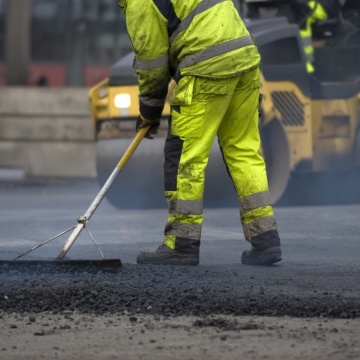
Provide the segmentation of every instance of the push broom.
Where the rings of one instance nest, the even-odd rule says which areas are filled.
[[[140,129],[111,174],[85,213],[77,219],[77,224],[30,249],[24,253],[9,261],[0,261],[0,266],[8,264],[12,265],[16,264],[24,266],[29,265],[41,265],[62,266],[66,265],[77,266],[83,266],[111,268],[113,269],[120,268],[122,264],[120,259],[105,259],[104,256],[95,240],[87,228],[87,224],[119,174],[123,169],[148,131],[149,127],[140,128]],[[64,259],[69,250],[85,227],[97,247],[99,252],[102,256],[102,260],[72,260]],[[73,230],[67,241],[55,260],[17,260],[22,257],[55,239],[63,235],[72,230]]]
[[[0,266],[11,263],[12,264],[17,264],[28,265],[32,264],[49,265],[61,266],[65,265],[86,266],[97,266],[116,269],[122,266],[121,259],[105,259],[104,256],[95,240],[87,228],[87,224],[119,174],[125,166],[148,131],[149,127],[144,127],[139,129],[139,131],[131,143],[107,180],[85,213],[77,219],[77,224],[30,249],[24,253],[9,261],[0,261]],[[91,238],[95,244],[103,260],[70,260],[64,259],[69,250],[84,228],[86,228]],[[29,253],[57,238],[63,235],[73,230],[67,241],[55,260],[17,260]],[[177,83],[173,80],[169,83],[168,94],[166,100],[167,102]]]

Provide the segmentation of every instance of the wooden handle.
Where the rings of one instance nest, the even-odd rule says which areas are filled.
[[[121,170],[123,169],[131,157],[149,129],[149,125],[148,127],[140,128],[139,131],[136,136],[131,143],[117,165],[117,167]]]

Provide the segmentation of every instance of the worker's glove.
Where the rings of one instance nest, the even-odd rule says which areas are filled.
[[[141,128],[148,127],[149,125],[149,129],[146,133],[144,137],[149,138],[147,139],[152,139],[155,137],[151,136],[157,134],[160,124],[160,119],[156,119],[152,120],[146,119],[139,115],[136,122],[136,129],[137,133]]]

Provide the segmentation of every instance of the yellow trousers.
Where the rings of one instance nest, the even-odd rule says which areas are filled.
[[[200,244],[203,210],[204,174],[213,142],[217,135],[224,160],[234,184],[239,202],[240,217],[246,239],[256,246],[265,248],[280,245],[273,211],[270,201],[265,164],[263,158],[259,155],[260,139],[258,126],[259,114],[259,69],[254,69],[235,77],[223,79],[211,79],[188,76],[181,78],[170,100],[171,106],[171,115],[169,121],[169,131],[165,146],[165,195],[168,199],[169,209],[168,221],[165,228],[165,244],[171,248],[181,252],[198,253]]]

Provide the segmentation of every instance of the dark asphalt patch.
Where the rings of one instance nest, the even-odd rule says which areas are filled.
[[[336,282],[334,284],[338,291],[326,287],[315,290],[313,296],[309,292],[298,290],[304,282],[302,278],[295,279],[286,277],[286,272],[278,266],[271,270],[252,266],[253,276],[241,276],[241,269],[246,267],[240,267],[238,272],[226,266],[200,266],[196,267],[168,266],[141,266],[125,264],[118,273],[77,271],[65,272],[55,268],[28,273],[14,269],[0,267],[0,311],[9,313],[14,312],[40,313],[46,311],[57,313],[64,311],[99,314],[114,313],[147,314],[169,316],[190,315],[204,317],[211,315],[253,315],[311,317],[356,318],[360,317],[360,300],[357,293],[350,296],[344,296]],[[258,275],[265,272],[268,274],[266,279]],[[196,326],[211,326],[211,324],[200,323]],[[338,283],[347,284],[339,278]]]
[[[70,273],[78,271],[88,272],[105,271],[116,272],[121,268],[122,264],[120,259],[113,259],[91,260],[86,259],[58,260],[55,259],[51,260],[0,260],[0,269],[4,272],[10,272],[8,271],[30,274],[52,273],[58,271],[64,273]]]

